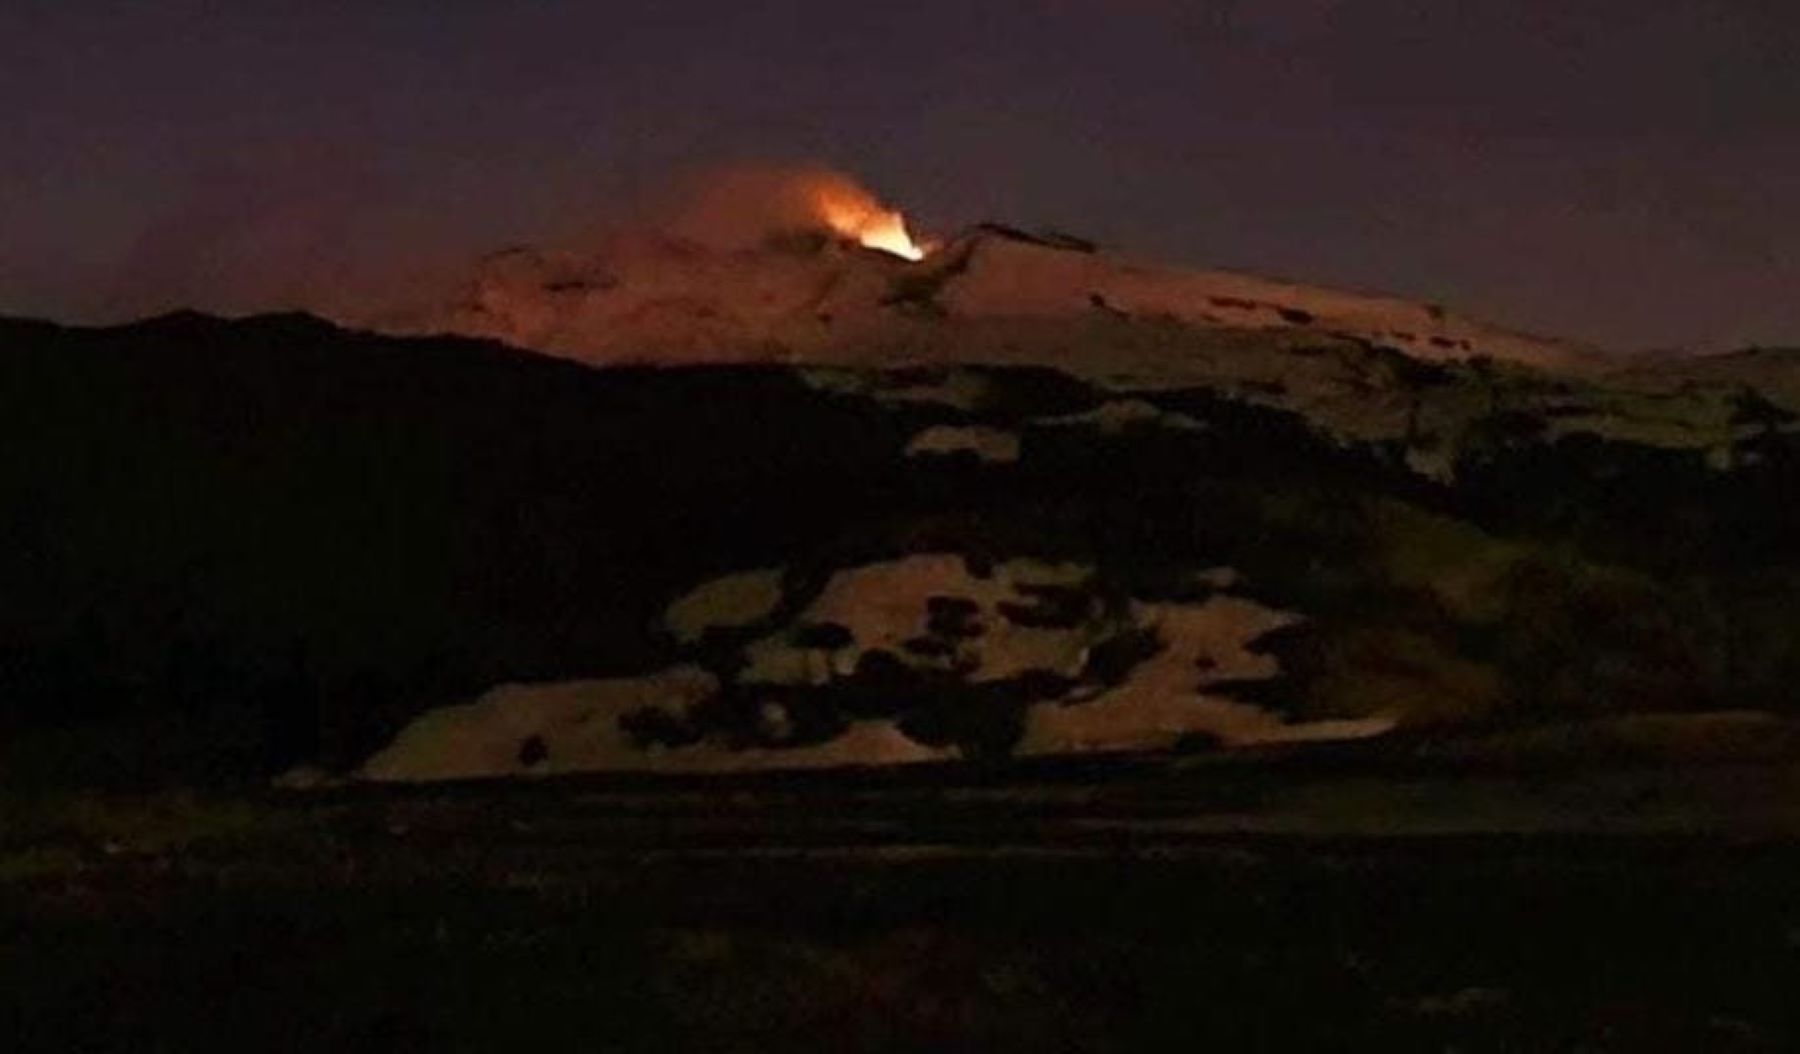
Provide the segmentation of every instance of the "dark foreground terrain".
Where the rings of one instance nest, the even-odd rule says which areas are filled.
[[[726,787],[618,780],[203,799],[186,796],[37,803],[30,846],[14,836],[0,893],[0,1013],[13,1050],[1189,1050],[1223,1042],[1242,1049],[1531,1050],[1792,1050],[1800,969],[1800,846],[1772,831],[1689,834],[1719,802],[1793,795],[1791,767],[1728,766],[1684,775],[1624,770],[1555,780],[1540,772],[1417,772],[1371,781],[1354,763],[1305,763],[1208,772],[1047,773],[1032,782],[878,777],[848,787],[819,780],[739,780]],[[1500,833],[1464,834],[1479,801]],[[1424,806],[1457,785],[1453,820]],[[1356,820],[1347,828],[1329,804],[1340,797]]]
[[[1214,375],[1109,381],[1014,365],[821,373],[784,366],[593,370],[483,342],[376,338],[295,315],[228,321],[181,314],[103,331],[1,319],[0,324],[0,1051],[813,1050],[1795,1050],[1800,967],[1800,415],[1789,352],[1712,359],[1691,378],[1567,377],[1491,362],[1427,363],[1370,342],[1197,336],[1155,320],[1102,322],[1132,349],[1175,341]],[[504,685],[647,677],[681,663],[716,674],[719,692],[633,742],[648,757],[701,743],[720,754],[827,746],[857,721],[879,719],[966,765],[864,776],[565,780],[405,789],[262,790],[281,772],[353,774],[416,720]],[[1156,761],[1042,767],[1014,756],[1027,707],[1093,704],[1178,644],[1124,618],[1147,605],[1206,603],[1213,591],[1303,620],[1255,643],[1279,676],[1226,682],[1197,655],[1171,691],[1216,693],[1289,722],[1394,716],[1400,728],[1379,743],[1260,755],[1185,736]],[[1013,560],[1080,568],[1081,580],[977,626],[961,593],[925,598],[920,636],[783,695],[727,690],[756,642],[842,650],[861,624],[795,622],[840,575],[917,556],[959,560],[961,589]],[[1078,665],[979,681],[966,638],[1087,625],[1116,618]],[[781,578],[774,608],[680,638],[665,616],[697,586],[761,568]],[[545,743],[524,737],[518,766],[544,761]]]

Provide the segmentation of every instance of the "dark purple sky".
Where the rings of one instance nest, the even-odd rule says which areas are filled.
[[[1152,0],[713,2],[232,1],[7,0],[0,8],[0,312],[80,316],[175,299],[218,300],[244,268],[209,248],[238,239],[305,290],[366,271],[578,230],[690,167],[728,159],[818,160],[849,171],[932,227],[990,218],[1070,229],[1145,254],[1437,299],[1517,325],[1626,347],[1800,341],[1800,4],[1789,0],[1233,0],[1181,3]]]

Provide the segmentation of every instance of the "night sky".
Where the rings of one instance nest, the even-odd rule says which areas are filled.
[[[367,281],[509,243],[558,238],[616,218],[680,173],[729,160],[819,161],[850,172],[933,231],[985,218],[1068,229],[1141,254],[1433,299],[1525,328],[1626,348],[1800,342],[1800,11],[1794,0],[1367,0],[814,2],[478,3],[461,0],[157,2],[6,0],[0,7],[0,312],[89,319],[188,302],[232,309]]]

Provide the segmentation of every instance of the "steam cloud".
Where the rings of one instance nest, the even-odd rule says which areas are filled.
[[[801,230],[827,230],[832,227],[824,206],[872,214],[885,210],[877,198],[849,176],[817,164],[786,164],[762,162],[719,166],[695,172],[678,181],[675,193],[652,212],[652,222],[666,232],[717,249],[737,249],[755,246],[771,235]]]
[[[303,149],[232,160],[197,176],[178,203],[140,233],[113,274],[95,314],[106,319],[133,318],[184,307],[232,315],[275,310],[306,310],[353,323],[374,323],[450,293],[480,255],[532,231],[480,234],[446,224],[444,203],[420,198],[416,185],[396,172],[378,170],[346,153]],[[873,195],[848,176],[821,165],[753,162],[696,168],[671,181],[671,190],[636,200],[615,198],[599,208],[568,208],[552,241],[575,247],[618,232],[654,230],[718,250],[752,248],[776,233],[837,228],[844,234],[844,217],[893,217]],[[507,212],[499,203],[481,203],[498,215]]]

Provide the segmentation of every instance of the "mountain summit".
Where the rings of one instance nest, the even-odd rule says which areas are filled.
[[[1589,358],[1573,344],[1511,332],[1425,303],[1312,286],[1221,270],[1192,270],[1140,261],[1075,237],[986,224],[961,232],[916,261],[820,229],[779,231],[748,247],[721,248],[669,234],[620,234],[587,251],[518,248],[489,256],[447,304],[419,313],[394,329],[480,336],[595,364],[784,361],[850,365],[1029,361],[1090,373],[1128,372],[1149,379],[1186,376],[1202,345],[1221,335],[1248,331],[1316,342],[1344,341],[1381,345],[1427,360],[1495,359],[1541,366],[1570,366]],[[1081,330],[1080,345],[1063,347],[1071,325]]]

